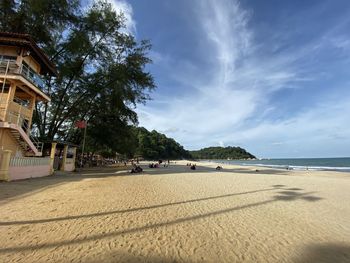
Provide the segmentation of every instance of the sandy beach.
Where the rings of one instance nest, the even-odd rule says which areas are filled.
[[[142,174],[130,174],[112,167],[86,170],[79,173],[59,174],[49,177],[0,184],[0,262],[299,262],[350,262],[350,173],[280,170],[249,167],[223,165],[224,170],[216,171],[215,164],[197,163],[197,170],[191,171],[184,160],[165,168],[152,169],[146,168]]]

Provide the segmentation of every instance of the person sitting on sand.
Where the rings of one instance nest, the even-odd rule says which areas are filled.
[[[196,165],[194,164],[195,165],[191,165],[190,168],[192,170],[196,170]]]
[[[221,170],[223,168],[221,166],[217,166],[216,169],[217,170]]]
[[[140,173],[144,170],[139,166],[136,166],[135,164],[135,166],[131,171],[131,173]]]
[[[154,168],[154,164],[152,163],[150,163],[149,166],[149,168]]]

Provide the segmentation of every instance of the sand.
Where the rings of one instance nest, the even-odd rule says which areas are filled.
[[[196,171],[191,171],[182,161],[167,168],[145,169],[144,174],[132,175],[113,168],[93,169],[71,174],[60,174],[49,177],[0,184],[0,262],[301,262],[350,262],[350,174],[336,172],[290,171],[259,168],[257,173],[255,167],[224,166],[222,171],[214,170],[215,164],[198,164]]]

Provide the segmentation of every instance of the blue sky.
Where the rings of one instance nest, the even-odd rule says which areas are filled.
[[[350,156],[350,0],[316,1],[287,1],[271,0],[267,1],[205,0],[146,0],[110,0],[116,8],[126,13],[128,30],[139,39],[149,39],[153,46],[149,55],[154,61],[148,68],[154,77],[157,88],[151,95],[153,100],[137,107],[140,126],[159,131],[176,140],[189,150],[212,146],[241,146],[259,157],[331,157]]]

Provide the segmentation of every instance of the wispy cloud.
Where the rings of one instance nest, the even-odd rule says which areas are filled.
[[[132,34],[136,34],[136,23],[133,17],[133,9],[131,5],[127,1],[123,0],[108,0],[112,5],[112,6],[116,11],[118,13],[122,12],[125,18],[125,24],[127,32]]]
[[[272,98],[276,93],[284,90],[305,87],[314,80],[314,76],[310,72],[305,58],[321,49],[322,43],[311,42],[298,48],[282,50],[273,55],[264,53],[264,43],[256,43],[254,32],[249,23],[252,13],[243,9],[238,1],[221,0],[216,1],[210,0],[198,1],[193,8],[196,12],[197,19],[192,26],[200,28],[201,46],[193,48],[193,52],[199,52],[201,56],[205,58],[210,67],[201,66],[197,62],[186,59],[173,59],[168,55],[155,53],[160,67],[169,67],[168,73],[179,85],[182,93],[155,94],[155,103],[158,99],[164,103],[160,106],[153,102],[139,108],[140,118],[140,125],[153,129],[161,130],[183,143],[187,148],[192,149],[213,145],[226,145],[241,144],[259,152],[272,153],[267,149],[263,149],[266,145],[277,147],[286,145],[301,138],[311,138],[318,129],[325,129],[323,134],[331,133],[331,129],[326,125],[344,122],[347,115],[327,103],[327,110],[323,111],[322,105],[304,111],[287,114],[277,122],[270,116],[280,111],[274,105]],[[347,45],[346,40],[342,40],[341,45]],[[261,147],[253,147],[260,142]],[[168,59],[162,61],[163,56]],[[318,117],[322,115],[323,119]]]
[[[346,135],[350,133],[350,127],[346,124],[350,122],[350,108],[347,98],[340,98],[336,101],[330,101],[319,104],[318,106],[294,117],[290,119],[276,123],[267,121],[251,129],[246,131],[250,140],[251,148],[259,152],[265,152],[265,154],[273,157],[277,157],[275,150],[269,148],[267,143],[277,138],[283,141],[278,152],[280,157],[298,157],[311,156],[316,157],[349,156],[350,138]],[[291,153],[291,149],[300,149],[299,153]],[[349,93],[343,96],[349,96]]]

